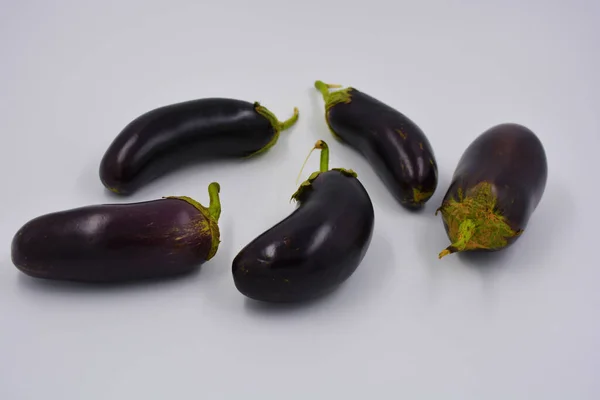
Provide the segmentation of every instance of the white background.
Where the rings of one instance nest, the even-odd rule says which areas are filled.
[[[4,1],[0,2],[0,178],[2,193],[0,248],[0,399],[427,399],[600,399],[600,352],[598,230],[598,152],[600,129],[600,3],[596,1],[284,1]],[[222,184],[222,243],[217,256],[193,275],[164,282],[104,287],[39,281],[21,274],[10,262],[10,240],[21,225],[38,215],[90,204],[149,200],[165,195],[187,195],[207,203],[206,185],[214,179]],[[375,235],[364,262],[346,284],[332,295],[304,306],[267,306],[247,300],[233,286],[230,263],[242,246],[294,210],[289,201],[301,163],[316,139],[329,140],[332,167],[354,168],[376,204]],[[302,118],[267,155],[253,160],[193,166],[158,180],[127,199],[109,195],[98,180],[98,164],[109,143],[128,122],[149,109],[175,102],[213,96],[260,101],[284,120],[297,105]],[[519,122],[536,132],[545,145],[550,166],[546,192],[523,237],[509,250],[483,257],[436,256],[448,243],[440,218],[434,216],[461,153],[478,134],[501,122]],[[422,127],[435,150],[440,171],[439,187],[423,214],[408,213],[396,203],[364,159],[332,138],[323,121],[323,100],[312,86],[315,79],[353,86],[401,110]],[[303,176],[318,168],[318,156],[313,155]]]

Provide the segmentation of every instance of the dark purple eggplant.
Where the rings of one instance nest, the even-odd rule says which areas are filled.
[[[250,298],[268,302],[293,302],[307,300],[323,295],[333,290],[351,276],[363,259],[370,244],[374,225],[374,211],[369,195],[352,170],[340,169],[328,169],[328,148],[326,142],[318,141],[314,148],[321,149],[320,171],[312,174],[291,198],[299,202],[299,207],[285,219],[253,240],[235,258],[232,265],[234,282],[239,291]]]
[[[208,98],[174,104],[158,108],[141,115],[126,126],[112,142],[101,161],[99,173],[102,182],[107,189],[119,194],[130,194],[145,184],[185,164],[219,158],[240,158],[247,157],[267,151],[277,142],[280,132],[292,126],[298,120],[298,110],[294,109],[294,115],[287,121],[281,122],[267,109],[259,104],[239,100],[222,98]]]
[[[494,126],[482,134],[466,149],[459,162],[448,190],[439,209],[448,236],[452,244],[439,254],[440,258],[452,253],[470,251],[495,251],[503,249],[516,241],[524,231],[532,214],[540,202],[546,186],[548,170],[545,151],[539,138],[529,129],[521,125],[508,123]]]
[[[28,222],[17,232],[12,243],[12,259],[17,268],[28,275],[39,278],[86,282],[118,282],[171,276],[189,272],[211,258],[216,254],[220,241],[218,222],[221,211],[219,196],[220,186],[212,182],[209,186],[210,206],[206,208],[189,197],[173,197],[131,204],[108,204],[83,207],[44,215]]]
[[[328,89],[341,86],[326,84],[317,80],[314,85],[323,95],[325,102],[325,119],[333,135],[359,152],[367,159],[393,196],[404,206],[411,209],[419,209],[428,201],[436,190],[438,179],[437,163],[431,145],[422,130],[405,115],[380,101],[352,87],[333,92]]]

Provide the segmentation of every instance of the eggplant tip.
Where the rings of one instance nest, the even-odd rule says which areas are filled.
[[[441,259],[446,256],[455,252],[457,252],[450,247],[447,248],[443,250],[443,251],[439,253],[438,258]]]
[[[452,243],[448,249],[440,254],[440,258],[454,252],[467,251],[480,249],[485,250],[494,250],[508,246],[508,239],[519,235],[522,231],[514,231],[501,213],[496,207],[497,200],[491,182],[481,182],[474,187],[469,189],[465,192],[458,190],[458,199],[451,198],[440,207],[439,211],[447,227],[448,236]]]

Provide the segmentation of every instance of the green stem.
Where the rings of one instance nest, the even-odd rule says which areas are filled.
[[[297,107],[294,108],[294,112],[292,116],[288,119],[282,122],[269,110],[265,107],[256,102],[254,103],[255,109],[258,113],[264,116],[271,124],[275,128],[277,136],[281,131],[289,128],[295,124],[299,117],[299,111]]]
[[[210,201],[208,209],[210,216],[214,218],[215,222],[219,220],[221,213],[221,206],[219,194],[220,192],[220,186],[217,182],[213,182],[209,184],[208,189],[209,197]]]
[[[327,102],[330,94],[329,89],[336,88],[340,88],[341,86],[342,85],[332,84],[327,84],[322,81],[318,80],[317,80],[314,85],[316,89],[318,89],[321,93],[325,102]]]
[[[297,121],[299,117],[299,109],[295,106],[293,115],[288,119],[282,122],[278,121],[279,131],[282,131],[287,129],[294,125]]]
[[[329,169],[329,149],[327,143],[322,140],[318,140],[314,147],[315,149],[319,149],[321,150],[320,161],[320,172],[327,172]]]
[[[322,95],[325,102],[326,103],[328,99],[329,95],[329,89],[328,85],[323,82],[319,80],[317,80],[314,85],[316,89],[320,91]]]
[[[273,128],[274,134],[271,140],[262,148],[250,154],[248,157],[251,157],[268,151],[271,147],[275,145],[279,137],[280,132],[289,128],[294,125],[297,121],[299,117],[299,112],[298,108],[294,108],[294,114],[288,119],[282,122],[270,111],[259,103],[255,101],[254,105],[256,112],[266,118],[269,122]]]
[[[471,219],[466,219],[460,223],[458,231],[458,235],[456,241],[449,246],[438,255],[440,259],[447,255],[457,252],[463,251],[471,239],[475,231],[476,225]]]
[[[320,172],[324,172],[328,171],[329,155],[329,149],[327,144],[323,140],[319,140],[310,151],[307,156],[301,168],[295,183],[299,181],[303,171],[311,155],[315,149],[320,149],[321,151],[320,168]],[[319,174],[316,171],[315,174]]]

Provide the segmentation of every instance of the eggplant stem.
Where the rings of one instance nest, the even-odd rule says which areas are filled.
[[[299,109],[296,107],[294,107],[294,111],[292,116],[288,119],[282,122],[278,120],[279,130],[279,131],[283,131],[289,128],[294,125],[297,121],[299,117]]]
[[[292,116],[288,119],[282,122],[269,110],[258,102],[254,102],[254,107],[256,112],[267,119],[273,128],[274,133],[272,139],[265,146],[254,152],[248,155],[247,157],[251,157],[265,152],[275,145],[278,140],[281,131],[288,129],[296,123],[299,117],[299,111],[297,107],[294,108],[294,112]]]
[[[459,252],[481,249],[490,250],[496,250],[506,247],[509,239],[519,235],[519,230],[515,231],[500,210],[496,206],[498,200],[494,192],[494,186],[489,182],[483,181],[465,191],[459,187],[454,195],[444,201],[440,209],[447,232],[453,247]]]
[[[316,81],[314,85],[316,89],[318,89],[322,95],[325,102],[325,108],[327,112],[334,106],[339,103],[351,103],[351,91],[356,90],[351,87],[347,87],[347,88],[330,92],[330,89],[337,88],[342,88],[342,85],[332,84],[327,84],[321,81]],[[336,133],[334,133],[330,126],[330,130],[336,135]],[[328,119],[327,115],[325,119]]]
[[[317,80],[314,84],[315,88],[319,90],[321,93],[325,102],[327,102],[328,99],[330,94],[329,89],[340,88],[342,87],[342,85],[336,84],[329,84],[322,82],[324,81]]]
[[[311,155],[315,149],[321,150],[320,163],[320,172],[327,172],[329,169],[329,149],[327,144],[322,140],[318,140],[308,154],[304,162],[303,163],[299,173],[296,180],[296,184],[297,184],[308,161]]]
[[[213,182],[209,184],[208,189],[210,203],[208,209],[209,214],[214,218],[215,222],[219,220],[221,213],[221,206],[219,194],[220,192],[220,186],[217,182]]]
[[[440,259],[445,256],[457,252],[464,251],[467,245],[471,239],[476,229],[476,225],[474,221],[470,219],[466,219],[460,223],[458,231],[458,236],[455,242],[439,254]]]
[[[441,252],[439,253],[438,258],[440,259],[447,255],[457,252],[455,251],[458,251],[451,246],[449,246]]]
[[[320,140],[315,143],[314,149],[319,149],[321,150],[320,161],[320,172],[327,172],[329,169],[329,148],[327,144],[322,140]]]

